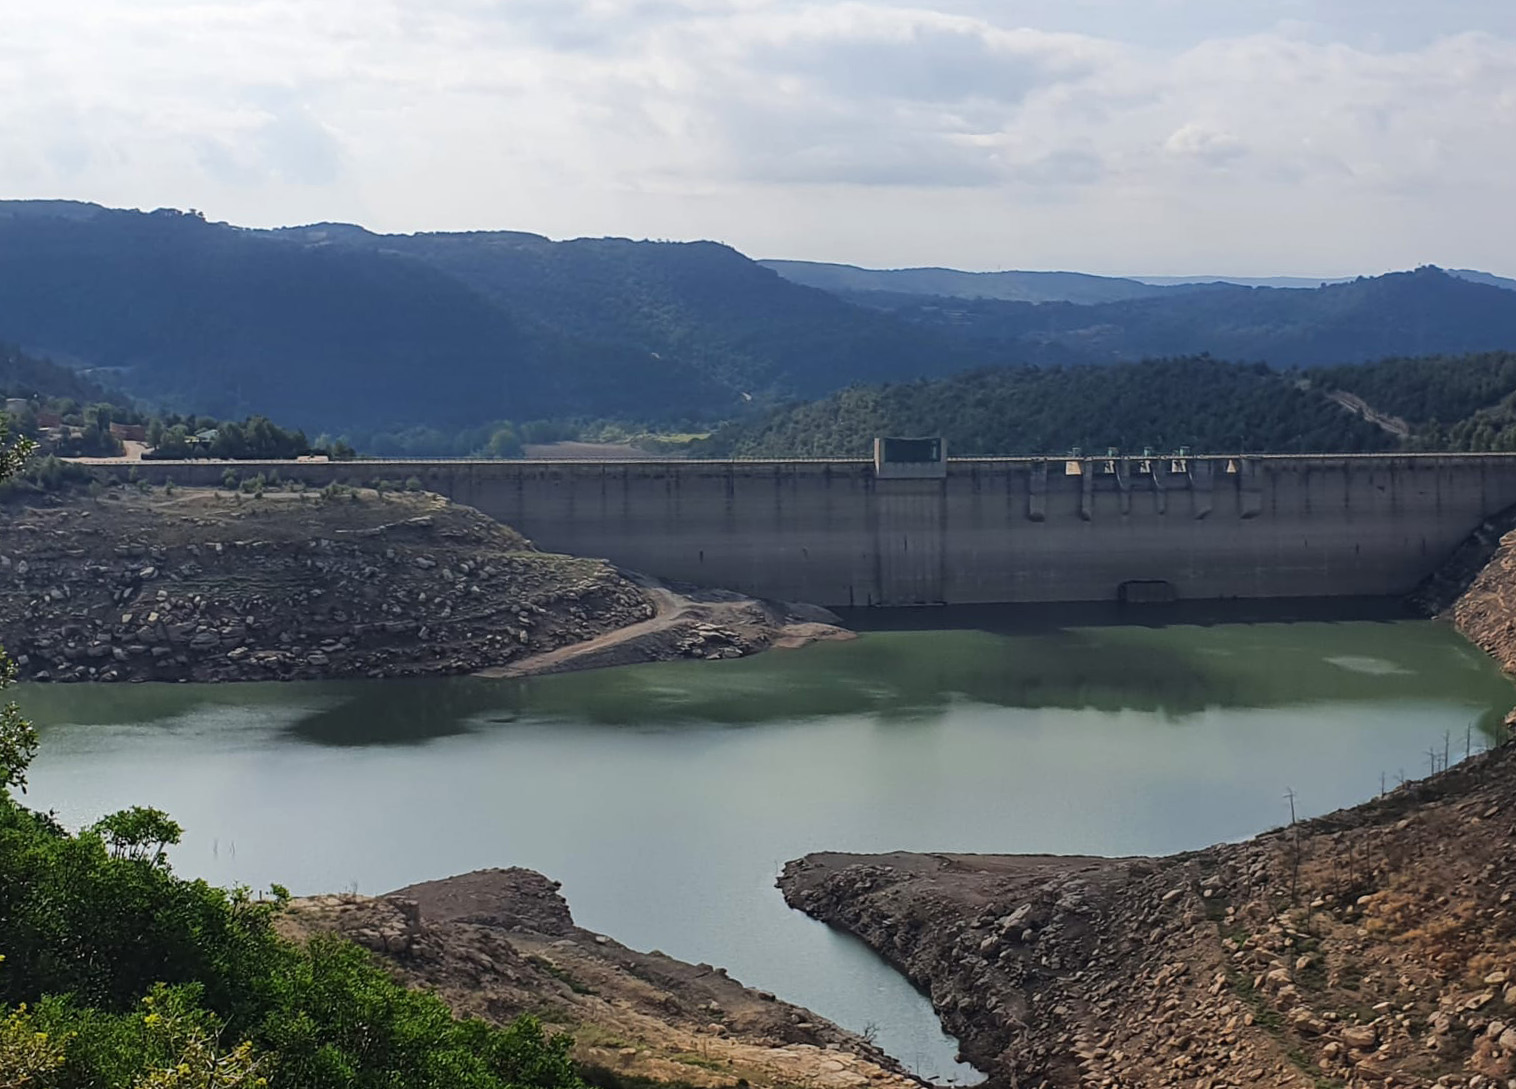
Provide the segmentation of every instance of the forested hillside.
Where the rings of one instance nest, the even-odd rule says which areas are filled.
[[[771,259],[758,262],[791,281],[838,294],[880,292],[910,295],[1002,300],[1034,303],[1065,302],[1083,304],[1155,297],[1173,293],[1175,288],[1151,285],[1136,280],[1071,272],[1020,271],[970,272],[944,268],[867,269],[849,265]]]
[[[1441,355],[1417,358],[1394,357],[1364,364],[1320,368],[1312,371],[1312,378],[1322,386],[1354,393],[1382,413],[1397,416],[1419,427],[1437,422],[1453,424],[1497,403],[1516,390],[1516,352],[1500,351],[1458,357]]]
[[[1028,363],[1105,363],[1205,353],[1222,358],[1265,362],[1277,368],[1363,362],[1387,357],[1476,352],[1516,348],[1516,291],[1463,279],[1434,268],[1422,269],[1306,290],[1215,285],[1156,297],[1084,306],[1067,303],[1028,304],[987,299],[948,299],[877,293],[849,295],[922,328],[931,329]]]
[[[677,376],[686,370],[700,382],[713,382],[732,405],[797,395],[818,396],[866,376],[884,380],[947,373],[978,361],[975,351],[820,291],[793,284],[727,246],[709,242],[655,243],[612,238],[557,241],[518,232],[479,232],[458,234],[376,235],[351,227],[318,226],[279,232],[300,242],[369,252],[406,254],[456,278],[522,323],[595,344],[628,345],[669,372],[650,408],[677,415],[690,403],[705,409],[713,403],[677,386]],[[607,415],[591,396],[567,412]]]
[[[626,411],[645,408],[649,397],[670,394],[671,371],[624,347],[572,344],[516,322],[453,278],[413,259],[298,244],[177,214],[103,213],[89,220],[45,218],[0,219],[0,329],[21,343],[108,370],[112,382],[131,392],[175,407],[227,416],[255,410],[313,428],[336,429],[379,418],[458,424],[515,413],[543,414],[590,396]],[[685,379],[674,384],[697,401],[713,391]]]
[[[0,398],[67,398],[79,402],[104,402],[117,400],[118,396],[79,372],[48,360],[39,359],[25,353],[13,345],[0,342]]]
[[[314,446],[301,431],[282,428],[265,417],[251,416],[241,421],[153,410],[60,364],[32,356],[0,341],[0,394],[8,403],[0,407],[0,425],[15,436],[35,443],[38,456],[22,479],[40,487],[59,475],[53,457],[113,457],[123,455],[122,433],[151,447],[141,456],[145,458],[288,459],[314,453],[347,458],[354,452],[343,442],[324,437]]]
[[[465,453],[493,440],[505,421],[621,420],[686,432],[797,398],[817,398],[857,383],[929,379],[989,366],[1108,363],[1205,353],[1282,367],[1342,364],[1390,356],[1516,348],[1516,293],[1429,269],[1303,291],[1207,284],[1174,289],[1070,273],[984,275],[927,268],[886,275],[920,290],[972,290],[1042,299],[1073,293],[1090,305],[821,289],[795,283],[724,245],[592,239],[559,242],[513,231],[388,236],[337,223],[259,232],[206,221],[197,214],[120,212],[69,202],[0,202],[0,334],[165,409],[228,418],[260,414],[314,432],[368,436],[389,451]],[[872,284],[870,270],[815,265],[831,278]]]
[[[352,228],[328,227],[276,232],[247,231],[170,211],[84,213],[71,204],[63,217],[45,207],[0,217],[0,329],[26,347],[108,373],[113,385],[181,410],[231,415],[257,411],[314,430],[376,429],[390,425],[457,428],[498,420],[570,416],[717,419],[754,400],[823,393],[864,376],[893,378],[947,372],[973,363],[970,352],[883,315],[791,283],[722,246],[593,241],[559,244],[520,234],[380,238]]]
[[[792,406],[718,430],[698,451],[707,456],[768,457],[803,456],[868,456],[875,435],[943,435],[955,456],[1000,456],[1060,453],[1077,446],[1092,454],[1113,446],[1131,452],[1150,446],[1165,453],[1186,445],[1197,452],[1348,452],[1402,449],[1516,450],[1516,353],[1488,353],[1475,356],[1389,359],[1376,363],[1283,373],[1259,364],[1239,365],[1199,356],[1102,367],[1034,367],[981,370],[940,380],[852,388],[817,402]],[[1329,398],[1331,392],[1351,393],[1379,413],[1404,419],[1412,434],[1405,440]]]

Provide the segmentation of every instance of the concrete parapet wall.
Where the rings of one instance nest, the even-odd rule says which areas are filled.
[[[1488,517],[1516,503],[1516,455],[1365,455],[1227,458],[953,459],[938,479],[879,479],[870,461],[630,462],[451,461],[235,464],[240,475],[272,472],[314,485],[411,479],[519,529],[545,549],[607,558],[620,565],[666,578],[833,606],[1117,600],[1124,584],[1171,584],[1179,599],[1384,595],[1408,592]],[[145,481],[219,485],[227,463],[144,462],[137,471]]]

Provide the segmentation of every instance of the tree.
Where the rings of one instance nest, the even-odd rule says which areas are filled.
[[[495,430],[487,444],[484,451],[486,457],[500,459],[520,458],[523,454],[522,443],[516,430],[508,421]]]
[[[24,437],[11,442],[9,438],[7,424],[4,418],[0,418],[0,483],[19,473],[36,445]]]
[[[167,847],[178,844],[182,836],[182,827],[161,810],[148,807],[133,807],[108,815],[91,828],[104,839],[114,857],[145,861],[157,865],[162,863]]]
[[[14,788],[25,792],[26,770],[37,747],[37,736],[31,725],[22,717],[16,704],[12,701],[0,709],[0,792]],[[23,438],[9,443],[5,422],[0,418],[0,484],[19,472],[34,447],[32,441]],[[0,646],[0,690],[4,690],[15,680],[16,668]]]

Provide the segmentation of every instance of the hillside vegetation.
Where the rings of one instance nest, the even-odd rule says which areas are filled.
[[[1265,362],[1279,368],[1363,362],[1391,356],[1465,353],[1516,348],[1516,292],[1429,268],[1330,285],[1313,290],[1258,288],[1216,284],[1156,296],[1090,305],[1010,302],[992,299],[956,299],[877,293],[848,295],[916,326],[1028,363],[1104,363],[1203,353],[1225,358]]]
[[[13,345],[0,343],[0,397],[29,399],[34,397],[69,399],[79,402],[110,402],[117,399],[109,390],[79,372],[51,361],[34,358]]]
[[[941,380],[848,389],[821,401],[776,411],[763,420],[719,429],[700,449],[709,456],[868,456],[875,435],[943,435],[953,456],[1005,456],[1056,453],[1079,447],[1092,454],[1113,447],[1136,452],[1147,446],[1166,451],[1187,445],[1197,452],[1253,450],[1284,452],[1385,450],[1399,445],[1394,436],[1352,414],[1294,379],[1259,365],[1239,366],[1203,357],[1092,367],[1011,368],[973,372]]]
[[[759,263],[794,282],[842,295],[871,292],[978,299],[983,298],[1034,303],[1067,302],[1085,304],[1161,296],[1176,289],[1127,279],[1070,272],[1021,271],[969,272],[945,268],[869,269],[848,265],[786,260],[764,260]]]
[[[271,927],[283,891],[267,902],[175,876],[165,854],[182,830],[161,811],[137,807],[114,814],[78,833],[66,832],[50,815],[25,808],[11,791],[22,786],[36,739],[13,713],[0,727],[0,1007],[0,1084],[31,1089],[198,1089],[269,1086],[297,1089],[357,1089],[361,1087],[578,1089],[582,1084],[567,1054],[568,1038],[547,1039],[530,1018],[501,1029],[477,1020],[456,1020],[442,1000],[401,987],[363,950],[345,941],[323,937],[302,945],[282,940]]]
[[[129,397],[51,360],[35,358],[14,346],[0,343],[0,394],[8,403],[0,408],[0,420],[13,435],[33,441],[40,455],[63,457],[117,457],[123,454],[123,433],[152,448],[142,455],[148,458],[287,459],[309,454],[324,454],[341,459],[354,453],[345,443],[323,437],[313,445],[301,431],[285,429],[258,415],[241,421],[149,411]],[[45,488],[58,472],[56,464],[44,466],[40,460],[29,468],[21,482]]]
[[[0,215],[0,328],[23,345],[102,370],[125,391],[183,410],[227,416],[256,412],[316,431],[423,425],[444,428],[558,416],[641,418],[728,415],[752,398],[821,394],[862,376],[903,377],[961,368],[973,360],[887,316],[783,280],[724,246],[593,240],[559,244],[531,236],[502,234],[383,237],[337,225],[276,232],[248,231],[168,211],[147,214],[99,209],[92,216]]]
[[[721,457],[868,456],[875,435],[943,435],[955,456],[1004,456],[1058,453],[1077,447],[1094,454],[1113,446],[1132,453],[1148,446],[1165,452],[1186,446],[1197,452],[1349,452],[1395,450],[1516,450],[1516,354],[1499,352],[1463,357],[1400,359],[1306,371],[1279,372],[1259,364],[1237,365],[1201,356],[1098,367],[1066,366],[989,369],[937,380],[850,388],[820,401],[778,409],[761,418],[721,428],[696,448],[701,455]],[[1405,423],[1410,435],[1401,436],[1329,399],[1331,393],[1350,393],[1381,414]]]
[[[1306,290],[1200,285],[1168,288],[1076,274],[971,274],[929,269],[879,275],[829,266],[807,267],[829,291],[797,283],[721,244],[589,239],[560,242],[514,231],[380,236],[342,223],[255,232],[168,210],[144,214],[62,202],[0,203],[0,330],[36,354],[48,354],[164,409],[233,419],[258,414],[310,433],[342,434],[384,453],[468,453],[490,445],[515,450],[506,421],[615,420],[683,433],[799,398],[822,397],[857,383],[938,378],[977,367],[1108,363],[1204,353],[1284,367],[1340,365],[1396,354],[1458,353],[1516,347],[1516,292],[1427,269]],[[1040,301],[946,298],[936,291],[978,291]],[[852,290],[879,282],[897,290]],[[1089,305],[1047,300],[1073,295]]]

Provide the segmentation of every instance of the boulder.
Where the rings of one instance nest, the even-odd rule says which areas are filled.
[[[1344,1027],[1340,1034],[1341,1042],[1349,1048],[1359,1050],[1367,1050],[1376,1046],[1378,1041],[1378,1029],[1376,1025],[1352,1025]]]

